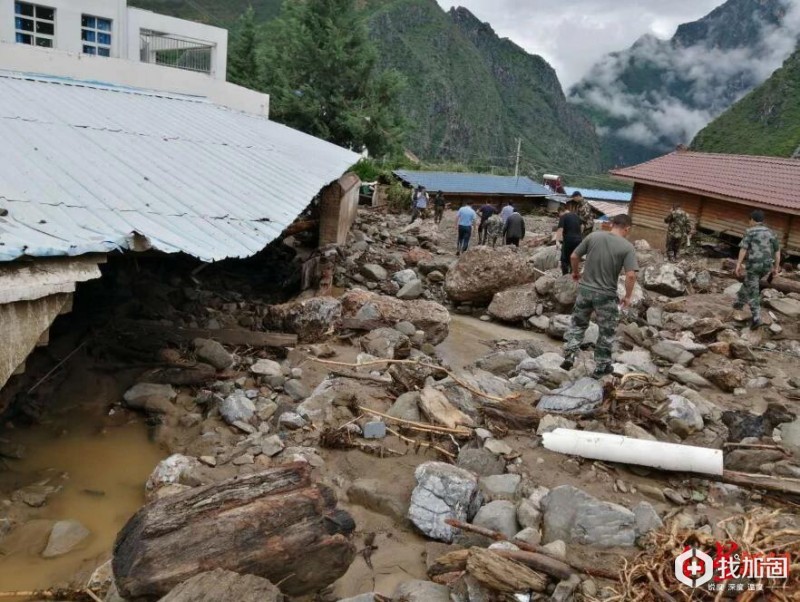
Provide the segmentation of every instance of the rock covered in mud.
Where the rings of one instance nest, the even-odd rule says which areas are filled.
[[[533,266],[538,270],[547,272],[546,271],[560,267],[560,262],[561,252],[554,246],[548,246],[536,251],[533,256]]]
[[[534,315],[538,304],[538,296],[534,283],[508,289],[495,294],[488,308],[488,313],[495,318],[499,320],[513,323],[522,321]]]
[[[686,275],[684,271],[674,263],[663,263],[659,265],[652,265],[645,267],[641,274],[641,283],[644,288],[671,297],[677,297],[686,294]]]
[[[537,277],[523,255],[508,247],[493,249],[489,247],[477,247],[461,256],[458,262],[448,271],[445,281],[445,290],[449,298],[456,303],[470,303],[485,304],[490,302],[495,294],[508,288],[534,282]]]
[[[61,520],[54,524],[49,536],[47,545],[42,554],[42,558],[53,558],[67,554],[81,546],[89,537],[91,533],[83,524],[76,520]]]
[[[585,377],[574,382],[566,384],[547,395],[543,396],[537,405],[537,409],[550,412],[565,412],[583,414],[591,411],[599,407],[603,399],[603,387],[600,382],[591,378]]]
[[[448,519],[466,521],[474,514],[478,490],[478,478],[466,470],[440,462],[429,462],[416,467],[415,476],[418,483],[413,492],[408,512],[408,518],[421,532],[430,538],[450,543],[458,531],[444,522]]]
[[[428,581],[418,580],[404,582],[396,587],[392,600],[399,602],[451,602],[450,591],[448,587]]]
[[[179,484],[193,486],[200,484],[201,480],[198,474],[201,465],[197,459],[193,457],[180,454],[173,454],[160,462],[156,467],[147,480],[145,487],[148,492],[152,492],[164,486]]]
[[[284,602],[284,597],[278,588],[269,581],[254,575],[244,575],[221,569],[198,574],[177,586],[158,602]]]
[[[732,364],[726,364],[717,367],[708,369],[704,374],[705,378],[727,393],[732,393],[738,388],[742,387],[744,383],[744,376],[743,371],[739,369]]]
[[[411,350],[411,344],[409,338],[398,330],[393,328],[378,328],[363,336],[360,340],[360,344],[363,351],[378,358],[389,359],[404,359],[408,358]]]
[[[570,543],[600,547],[634,546],[636,537],[636,517],[633,512],[619,505],[601,501],[581,490],[570,485],[563,485],[553,489],[542,501],[543,517],[543,541],[547,543],[559,540]]]
[[[237,422],[249,422],[255,414],[256,410],[255,406],[252,400],[248,398],[243,390],[235,390],[232,394],[227,396],[220,405],[219,410],[225,422],[231,425]]]
[[[362,290],[350,290],[342,298],[342,322],[345,327],[357,330],[371,330],[382,327],[392,327],[399,322],[406,321],[412,323],[419,330],[424,331],[427,342],[435,345],[441,343],[448,336],[450,316],[446,308],[435,302],[424,300],[404,301],[393,297],[385,296]]]
[[[520,529],[517,520],[517,511],[514,503],[507,500],[494,500],[480,508],[472,523],[478,526],[502,533],[510,540]],[[507,475],[510,476],[519,476],[517,475]]]
[[[288,332],[297,334],[301,342],[318,342],[323,336],[336,328],[342,315],[342,309],[340,301],[331,297],[316,297],[301,301],[296,301],[280,305],[267,306],[263,324],[269,330]]]
[[[162,400],[169,404],[177,398],[177,393],[171,385],[165,384],[143,383],[138,383],[128,390],[123,396],[124,400],[129,407],[136,409],[146,409],[148,405],[152,405],[154,400]]]
[[[525,349],[515,349],[513,350],[502,350],[493,352],[479,359],[476,363],[477,367],[481,369],[496,375],[507,376],[511,374],[522,361],[531,358]]]
[[[219,342],[208,339],[199,338],[194,340],[193,344],[198,358],[213,366],[219,370],[224,370],[231,367],[234,362],[234,358]]]

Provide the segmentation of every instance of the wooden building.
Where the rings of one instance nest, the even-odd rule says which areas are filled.
[[[413,188],[419,185],[424,186],[432,198],[437,191],[442,191],[448,204],[456,207],[461,201],[473,205],[503,205],[510,201],[517,210],[527,210],[545,206],[547,197],[553,194],[551,190],[537,183],[525,176],[502,176],[485,174],[452,172],[434,172],[399,170],[393,173],[405,184]]]
[[[610,171],[613,176],[635,182],[630,212],[634,225],[633,237],[646,239],[654,247],[663,249],[665,242],[665,217],[676,202],[689,214],[699,230],[727,237],[740,238],[748,226],[750,212],[758,208],[765,212],[766,224],[778,234],[784,252],[800,256],[800,159],[703,153],[684,150],[678,150],[672,153],[639,165]]]

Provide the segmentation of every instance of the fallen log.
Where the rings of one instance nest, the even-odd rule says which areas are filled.
[[[766,278],[762,279],[760,283],[760,288],[772,288],[786,294],[791,293],[800,293],[800,282],[794,280],[778,276],[774,276],[771,281]]]
[[[155,339],[161,343],[170,342],[177,344],[190,342],[197,338],[205,338],[214,340],[227,345],[240,345],[252,347],[290,347],[298,345],[298,335],[273,332],[262,332],[243,329],[217,329],[185,328],[173,326],[166,326],[159,322],[144,320],[123,320],[115,327],[117,331],[139,334]]]
[[[534,552],[524,551],[494,550],[495,553],[504,558],[518,562],[534,570],[549,575],[559,580],[565,580],[577,573],[569,565],[554,558]]]
[[[279,585],[286,594],[298,596],[322,589],[340,578],[347,570],[355,556],[355,548],[350,537],[355,527],[351,517],[336,508],[336,498],[329,488],[311,482],[309,466],[302,462],[277,467],[264,472],[194,489],[149,503],[133,516],[119,534],[115,543],[112,564],[117,586],[123,598],[152,600],[164,596],[176,586],[197,574],[219,568],[239,573],[259,576]]]
[[[428,570],[428,575],[432,577],[449,573],[457,572],[466,570],[467,562],[470,551],[466,549],[450,552],[437,558]]]
[[[467,570],[477,581],[492,590],[505,593],[516,593],[531,590],[538,592],[544,591],[547,586],[547,579],[524,565],[500,556],[493,551],[482,548],[474,547],[470,549],[467,561]]]
[[[761,489],[781,493],[785,493],[795,495],[800,495],[800,479],[796,479],[756,474],[751,474],[725,470],[723,472],[721,480],[726,483],[746,487]]]

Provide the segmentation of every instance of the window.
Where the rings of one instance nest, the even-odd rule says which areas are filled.
[[[55,9],[25,2],[15,2],[15,34],[17,43],[49,48],[53,47],[55,32]]]
[[[109,57],[111,53],[112,27],[112,21],[109,19],[86,15],[82,15],[82,28],[81,33],[83,48],[83,53],[93,55]]]

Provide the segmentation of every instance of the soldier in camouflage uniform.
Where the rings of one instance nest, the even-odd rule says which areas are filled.
[[[611,372],[613,342],[619,319],[619,310],[630,306],[635,285],[638,266],[634,247],[626,238],[630,232],[631,221],[628,215],[619,215],[612,218],[612,232],[594,232],[584,239],[570,256],[573,279],[580,283],[578,296],[572,314],[572,324],[565,336],[564,361],[561,366],[564,370],[571,370],[593,313],[599,326],[599,335],[595,350],[596,367],[593,376],[599,378]],[[624,269],[625,274],[625,297],[620,301],[618,294],[618,281],[620,273]],[[582,275],[580,271],[580,258],[587,257]]]
[[[740,251],[735,271],[736,277],[741,277],[743,263],[745,268],[745,274],[743,283],[738,293],[734,308],[738,310],[743,309],[745,304],[749,305],[752,313],[752,324],[754,328],[761,325],[760,289],[760,282],[761,278],[771,273],[776,275],[780,264],[780,252],[778,239],[774,232],[764,225],[764,213],[760,210],[754,210],[750,217],[750,226],[746,231],[740,245]]]
[[[574,212],[580,217],[582,225],[582,237],[584,238],[594,231],[594,215],[591,207],[588,202],[584,199],[581,192],[575,191],[571,196],[571,201],[574,205]]]
[[[676,203],[664,221],[667,225],[666,246],[667,258],[672,262],[677,260],[682,247],[687,240],[692,231],[692,225],[688,214]]]
[[[495,248],[498,240],[502,237],[504,226],[503,221],[499,214],[496,213],[487,219],[486,236],[486,245],[491,244],[492,247]]]

